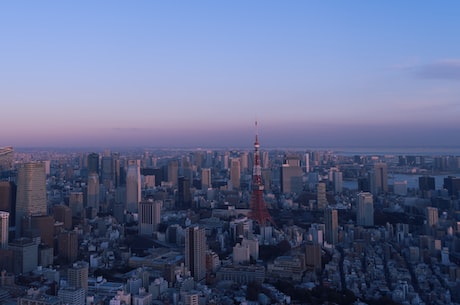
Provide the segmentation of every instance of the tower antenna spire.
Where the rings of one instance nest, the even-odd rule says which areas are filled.
[[[264,227],[269,223],[273,223],[263,198],[264,188],[262,181],[262,176],[259,147],[260,148],[258,137],[258,123],[256,119],[255,124],[256,130],[256,134],[254,146],[254,160],[253,175],[252,188],[251,207],[250,218],[256,221],[259,225]]]

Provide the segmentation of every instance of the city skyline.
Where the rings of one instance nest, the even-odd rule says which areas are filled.
[[[455,140],[460,130],[458,115],[460,111],[460,43],[455,38],[459,25],[457,14],[460,4],[450,0],[442,6],[427,2],[343,3],[298,2],[282,3],[263,1],[219,3],[106,2],[59,3],[51,1],[36,3],[5,2],[0,5],[0,33],[3,39],[0,85],[4,112],[0,124],[0,146],[29,147],[104,147],[137,146],[166,147],[251,147],[255,120],[260,121],[260,137],[264,147],[415,147],[458,146]]]

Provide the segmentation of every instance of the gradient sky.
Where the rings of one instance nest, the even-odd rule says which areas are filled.
[[[262,146],[332,147],[339,146],[460,146],[460,1],[404,1],[1,1],[0,6],[0,146],[145,146],[206,147],[252,146],[255,119],[259,120],[259,130]]]

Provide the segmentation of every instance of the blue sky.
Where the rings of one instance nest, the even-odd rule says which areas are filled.
[[[271,146],[403,146],[458,145],[460,104],[460,3],[456,1],[437,3],[425,1],[113,1],[4,1],[0,3],[0,96],[2,108],[0,126],[0,146],[124,146],[252,146],[254,119],[258,119],[262,145]]]

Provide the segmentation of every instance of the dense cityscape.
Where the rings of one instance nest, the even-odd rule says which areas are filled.
[[[188,150],[138,149],[114,151],[28,150],[5,147],[0,150],[0,243],[0,300],[1,304],[34,305],[54,305],[257,304],[460,304],[460,239],[459,195],[460,187],[460,157],[449,155],[348,154],[326,150],[264,150],[256,134],[253,149]]]

